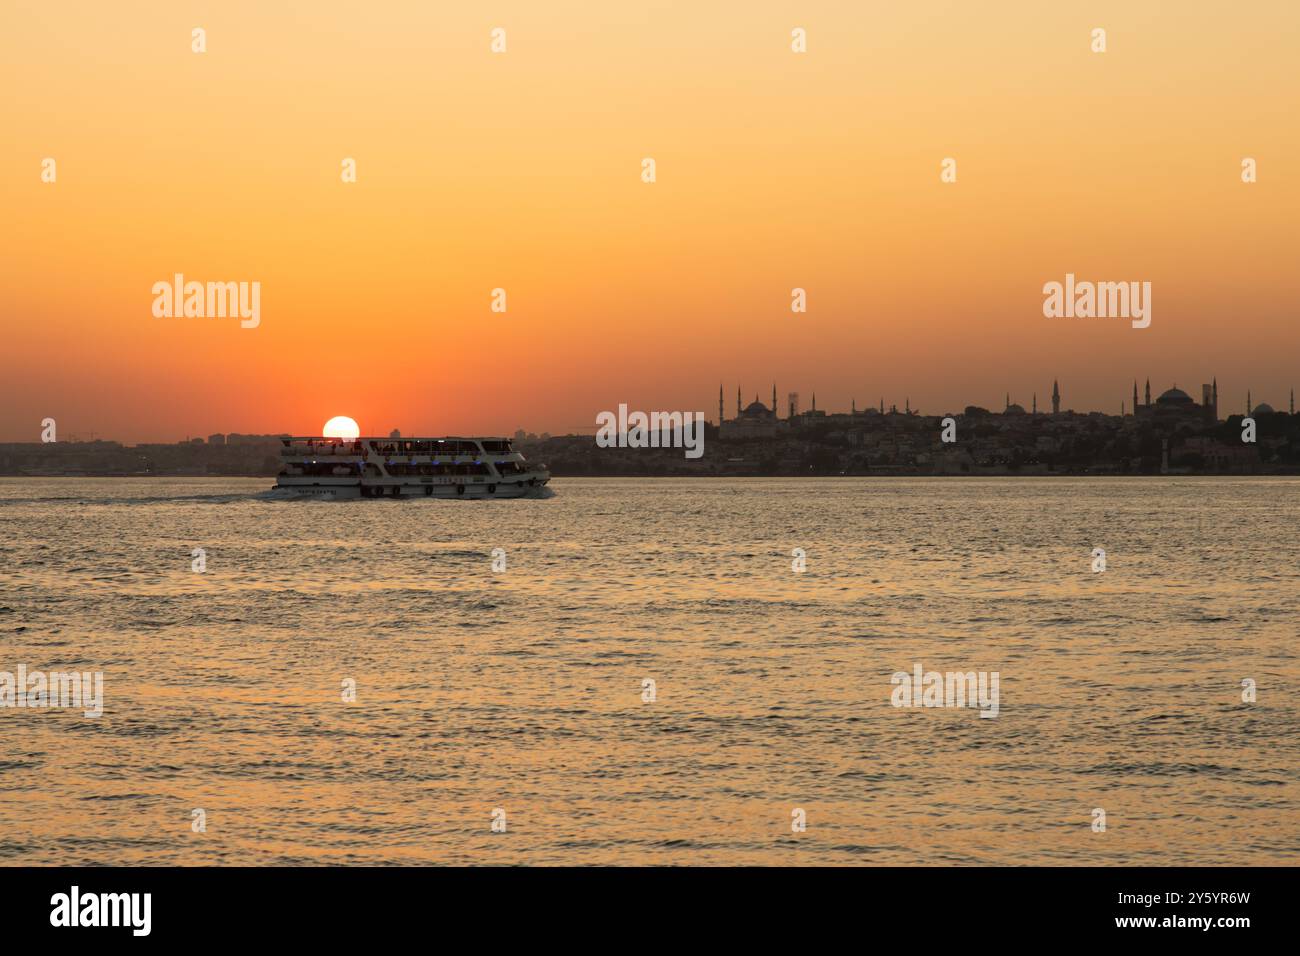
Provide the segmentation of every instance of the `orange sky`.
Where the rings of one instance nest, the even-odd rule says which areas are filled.
[[[1299,380],[1300,76],[1295,65],[1300,3],[1002,2],[495,3],[7,2],[0,5],[0,310],[6,357],[0,441],[36,441],[47,415],[68,435],[164,441],[217,431],[313,433],[333,414],[352,415],[368,434],[592,430],[597,411],[618,407],[716,412],[718,384],[769,400],[772,384],[831,409],[907,399],[928,413],[1046,396],[1059,376],[1067,408],[1119,410],[1135,376],[1192,392],[1217,374],[1223,412],[1242,406],[1246,390],[1282,409]],[[1151,281],[1154,322],[1142,331],[1119,319],[1044,319],[1042,285],[1070,271],[1082,279]],[[261,327],[243,330],[236,319],[154,318],[151,286],[179,272],[199,281],[261,281]],[[808,314],[790,313],[790,289],[807,289]],[[957,158],[958,183],[939,183],[939,162]],[[808,30],[808,54],[790,52],[791,28]],[[508,52],[491,54],[489,30],[506,28]],[[1258,183],[1239,181],[1244,156],[1259,161]],[[494,287],[507,289],[508,313],[488,311]],[[358,183],[340,182],[342,158],[357,159]],[[640,182],[641,158],[656,158],[658,182]],[[1089,32],[1105,27],[1109,51],[1092,54]],[[206,28],[208,52],[190,52],[193,27]],[[41,183],[42,158],[57,160],[57,183]]]

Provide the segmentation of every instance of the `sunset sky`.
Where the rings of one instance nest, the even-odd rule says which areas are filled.
[[[0,441],[39,441],[41,419],[55,417],[61,433],[140,442],[222,431],[315,433],[331,415],[353,416],[367,434],[591,431],[601,409],[701,410],[714,420],[720,381],[732,415],[737,384],[768,402],[773,385],[832,410],[886,401],[934,412],[1048,399],[1058,377],[1066,407],[1118,411],[1135,378],[1192,392],[1217,375],[1222,413],[1241,411],[1247,392],[1282,409],[1300,376],[1300,72],[1295,65],[1300,3],[1120,2],[499,2],[75,2],[4,0],[0,15],[0,305],[6,372],[0,405]],[[1045,319],[1042,286],[1070,272],[1081,279],[1152,282],[1153,324],[1141,331],[1122,319]],[[242,330],[237,319],[154,318],[151,287],[178,272],[195,281],[260,281],[261,326]],[[807,289],[808,313],[790,313],[791,288]],[[942,158],[957,159],[958,182],[940,183]],[[1258,160],[1258,183],[1241,182],[1242,158]],[[1090,52],[1092,28],[1107,29],[1107,53]],[[492,27],[506,29],[507,53],[490,52]],[[808,53],[791,52],[793,28],[807,29]],[[340,182],[343,158],[356,158],[358,182]],[[495,287],[507,291],[508,313],[488,310]],[[207,53],[191,52],[192,28],[207,30]],[[657,160],[657,183],[641,182],[642,158]],[[57,182],[41,182],[43,158],[56,159]]]

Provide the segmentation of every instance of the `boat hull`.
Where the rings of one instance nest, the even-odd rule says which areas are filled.
[[[288,497],[329,500],[362,499],[500,499],[521,498],[539,494],[550,479],[546,476],[517,481],[479,479],[475,478],[458,481],[447,479],[413,480],[381,479],[359,481],[355,478],[303,477],[280,477],[275,487],[276,494]]]

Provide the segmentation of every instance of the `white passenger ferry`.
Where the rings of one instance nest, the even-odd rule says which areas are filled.
[[[516,498],[539,492],[551,478],[546,466],[529,463],[505,438],[337,438],[299,437],[282,439],[281,468],[275,488],[298,497],[347,498],[367,497]]]

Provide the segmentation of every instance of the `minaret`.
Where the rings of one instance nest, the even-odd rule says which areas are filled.
[[[884,414],[884,406],[883,397],[881,397],[880,402],[879,408],[882,415]]]
[[[1053,414],[1059,414],[1060,408],[1060,399],[1059,386],[1058,381],[1054,379],[1052,399],[1052,404]]]
[[[1249,389],[1247,393],[1246,410],[1246,415],[1248,418],[1251,414],[1252,404],[1251,397],[1251,393]]]
[[[855,398],[851,400],[851,413],[856,415],[856,403]]]
[[[905,396],[905,414],[909,415],[911,414],[910,403],[910,398]]]
[[[812,412],[816,412],[816,403],[815,390],[812,394],[812,404],[811,408]]]
[[[724,419],[724,407],[723,386],[720,382],[719,393],[719,416],[718,423],[720,427]]]
[[[1217,377],[1214,377],[1212,381],[1212,408],[1213,420],[1217,423],[1218,419],[1217,412]]]
[[[1132,406],[1134,410],[1134,414],[1136,417],[1139,399],[1138,390],[1138,385],[1135,379],[1134,382],[1132,400]]]
[[[1032,393],[1032,414],[1035,415],[1037,414],[1036,396],[1036,391]]]
[[[1145,391],[1145,403],[1148,407],[1151,405],[1151,391],[1149,377],[1146,382]]]
[[[1009,392],[1006,395],[1004,411],[1009,410],[1010,403]]]
[[[772,391],[772,407],[773,418],[777,417],[777,389],[774,381]]]
[[[737,390],[736,407],[736,416],[739,420],[741,412],[741,388],[738,384]]]

